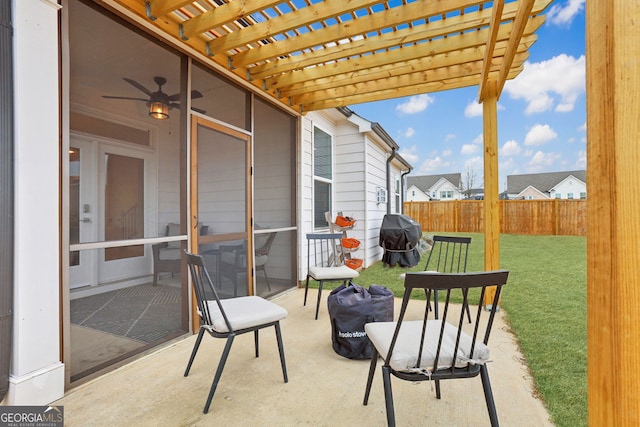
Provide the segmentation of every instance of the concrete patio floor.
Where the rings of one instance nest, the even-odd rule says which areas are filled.
[[[298,289],[277,297],[273,301],[287,309],[290,315],[281,323],[289,381],[284,384],[273,328],[261,332],[260,358],[254,358],[252,333],[237,337],[208,414],[202,412],[224,342],[206,335],[188,377],[182,376],[195,340],[195,335],[173,343],[155,352],[69,391],[66,396],[53,404],[64,406],[65,426],[192,426],[196,425],[251,426],[386,426],[384,399],[380,368],[376,373],[368,406],[362,404],[369,364],[369,360],[359,361],[344,358],[333,352],[325,290],[318,320],[314,320],[316,290],[310,290],[310,299],[306,307],[302,306],[304,290]],[[428,381],[412,383],[392,378],[396,418],[398,426],[490,426],[480,378],[442,382],[442,400],[436,399],[434,389]],[[533,395],[531,378],[513,335],[499,313],[489,343],[492,361],[489,370],[499,421],[504,426],[551,426],[549,415],[542,402]],[[419,310],[422,304],[417,303],[412,305]],[[396,318],[399,311],[396,299]]]

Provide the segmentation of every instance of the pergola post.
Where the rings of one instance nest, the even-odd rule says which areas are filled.
[[[589,426],[640,426],[640,268],[640,192],[637,187],[640,176],[640,128],[637,121],[640,116],[640,92],[638,26],[640,19],[640,2],[624,0],[586,1],[587,136],[587,161],[588,209],[587,248],[588,392]]]
[[[499,206],[498,148],[497,113],[498,88],[496,80],[489,80],[486,85],[486,89],[482,104],[483,108],[484,167],[484,264],[485,270],[494,270],[499,268],[499,246],[500,224]],[[491,288],[485,294],[485,305],[491,304],[495,294],[495,289]]]

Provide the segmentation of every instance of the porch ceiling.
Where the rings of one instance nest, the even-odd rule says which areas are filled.
[[[542,13],[553,0],[449,0],[445,1],[425,0],[338,0],[332,1],[298,0],[100,0],[123,14],[157,30],[174,43],[195,51],[282,103],[302,112],[472,86],[479,86],[478,98],[484,98],[488,81],[494,80],[499,95],[506,80],[516,77],[522,70],[530,48],[537,39],[535,32],[545,21]]]

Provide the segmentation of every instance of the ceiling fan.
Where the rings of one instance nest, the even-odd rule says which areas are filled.
[[[127,78],[122,79],[148,96],[148,98],[144,98],[117,96],[113,96],[103,95],[103,98],[112,99],[118,99],[142,101],[146,103],[149,108],[149,115],[154,118],[162,120],[169,118],[169,110],[173,108],[180,109],[180,104],[176,102],[180,97],[180,93],[169,95],[162,91],[162,86],[167,82],[166,78],[156,75],[153,79],[158,86],[158,90],[153,92],[135,80]],[[191,90],[191,99],[203,98],[203,94],[196,90]],[[206,111],[195,108],[193,110],[203,113]]]

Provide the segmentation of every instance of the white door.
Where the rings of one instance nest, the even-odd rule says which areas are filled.
[[[149,275],[151,267],[151,253],[142,243],[128,245],[127,241],[153,236],[150,224],[155,224],[155,175],[156,171],[154,153],[148,148],[138,148],[87,137],[72,135],[70,141],[69,181],[70,243],[80,249],[70,251],[70,289],[92,286],[107,282],[129,281]],[[83,244],[93,244],[93,247],[83,248]]]
[[[99,217],[98,213],[97,174],[95,166],[97,162],[97,142],[87,140],[72,136],[69,153],[69,192],[70,244],[97,242]],[[96,285],[98,281],[97,270],[97,250],[82,250],[70,252],[70,288],[75,288]]]

